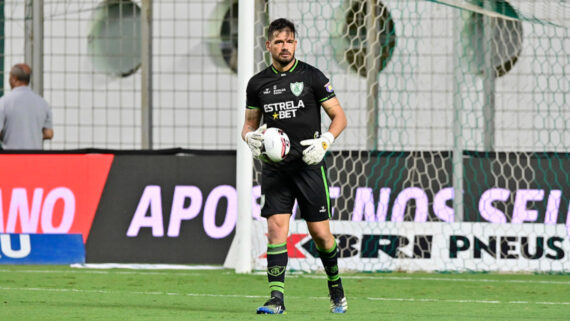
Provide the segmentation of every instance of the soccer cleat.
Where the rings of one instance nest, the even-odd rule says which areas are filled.
[[[331,287],[330,290],[330,309],[332,313],[344,313],[346,312],[348,307],[346,297],[344,296],[344,292],[342,288],[343,287]]]
[[[257,314],[286,314],[286,311],[283,300],[280,299],[276,297],[271,297],[264,305],[258,308],[257,309]]]

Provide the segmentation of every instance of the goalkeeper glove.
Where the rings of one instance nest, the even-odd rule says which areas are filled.
[[[334,141],[334,137],[332,133],[326,131],[320,138],[312,139],[305,140],[301,141],[301,145],[308,146],[303,152],[303,161],[309,165],[317,164],[321,162],[326,152],[330,147]]]
[[[264,138],[264,133],[267,128],[267,127],[266,123],[264,125],[258,128],[257,130],[248,132],[245,136],[245,140],[251,150],[252,154],[254,158],[259,159],[261,155],[261,151],[263,146]]]

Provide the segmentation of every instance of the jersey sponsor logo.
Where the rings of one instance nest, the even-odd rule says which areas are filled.
[[[272,113],[273,119],[284,119],[293,118],[297,117],[296,113],[299,108],[305,108],[305,104],[304,104],[303,100],[299,100],[297,104],[293,101],[279,102],[278,103],[266,104],[264,106],[264,113]]]
[[[332,93],[334,91],[331,83],[329,82],[324,85],[324,86],[327,92]]]
[[[296,96],[300,96],[303,91],[304,87],[304,83],[302,82],[293,82],[295,83],[290,83],[290,88],[292,93]]]
[[[273,94],[275,95],[279,95],[285,92],[286,92],[286,88],[277,88],[277,85],[274,85],[273,88]]]

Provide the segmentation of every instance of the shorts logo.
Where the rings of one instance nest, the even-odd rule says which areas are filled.
[[[321,206],[321,209],[318,211],[322,213],[326,212],[326,210],[324,206]]]
[[[302,82],[296,82],[294,83],[290,83],[290,88],[292,93],[296,96],[300,96],[304,88],[304,83]]]

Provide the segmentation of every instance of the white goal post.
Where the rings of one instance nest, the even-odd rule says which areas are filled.
[[[237,155],[236,164],[236,186],[238,197],[238,216],[235,235],[224,264],[225,268],[234,268],[237,273],[249,273],[252,269],[252,254],[251,238],[252,208],[251,204],[252,186],[252,170],[253,162],[250,150],[240,137],[245,116],[246,90],[248,80],[253,76],[254,70],[254,15],[255,9],[254,0],[243,0],[239,2],[238,34],[238,80],[236,105],[238,118],[236,129],[236,151]]]

